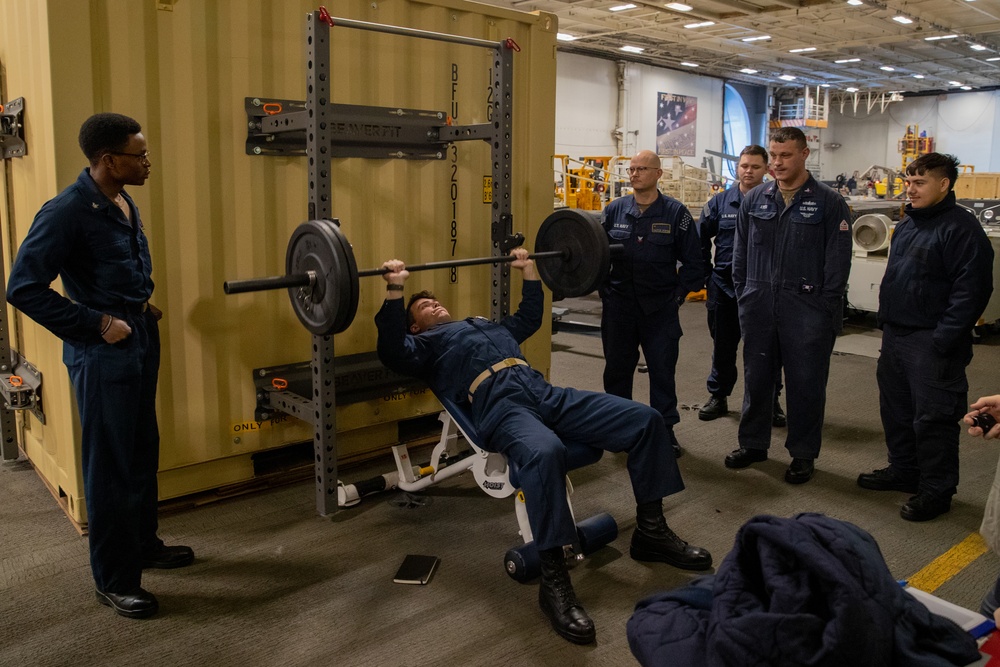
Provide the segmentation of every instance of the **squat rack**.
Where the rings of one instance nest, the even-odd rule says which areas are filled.
[[[331,17],[324,6],[307,15],[307,70],[305,103],[247,98],[248,127],[247,154],[300,154],[302,142],[309,161],[308,219],[335,219],[332,215],[332,191],[331,162],[334,157],[358,157],[392,159],[443,159],[447,145],[457,141],[482,140],[491,145],[493,196],[491,211],[492,254],[497,257],[505,252],[512,236],[511,194],[512,184],[513,52],[520,50],[512,38],[497,42],[409,28]],[[493,52],[491,90],[487,124],[452,125],[444,112],[331,104],[330,28],[348,28],[446,42],[488,49]],[[334,339],[332,335],[312,335],[312,397],[307,397],[284,388],[263,388],[258,394],[258,409],[282,412],[313,424],[317,511],[322,515],[332,514],[338,508],[338,489]],[[492,268],[491,317],[496,321],[510,313],[510,268],[503,263]],[[363,137],[347,136],[340,130],[360,121],[374,128],[391,128],[391,131],[366,133]],[[264,369],[255,370],[255,381],[266,374]]]

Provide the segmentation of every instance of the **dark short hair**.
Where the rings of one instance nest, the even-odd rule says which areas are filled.
[[[793,127],[783,127],[774,131],[770,137],[770,142],[781,143],[785,143],[791,141],[797,142],[801,148],[807,148],[808,146],[805,134],[799,128]]]
[[[127,116],[115,113],[98,113],[90,117],[82,124],[79,135],[79,144],[84,154],[92,164],[96,163],[100,156],[109,152],[119,151],[125,148],[131,135],[141,132],[141,126],[137,121]]]
[[[415,323],[411,308],[416,301],[424,299],[436,299],[435,295],[430,290],[425,290],[412,294],[409,299],[406,307],[407,319],[407,329]]]
[[[766,164],[769,160],[769,155],[767,151],[764,147],[754,144],[747,145],[740,153],[739,157],[746,155],[756,155],[762,157]]]
[[[958,176],[958,168],[960,161],[954,155],[932,152],[920,156],[908,164],[905,171],[906,175],[922,175],[934,173],[939,177],[946,177],[950,180],[949,190],[953,190]]]

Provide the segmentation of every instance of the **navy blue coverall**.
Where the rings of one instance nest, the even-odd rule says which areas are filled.
[[[628,452],[627,464],[637,505],[682,491],[684,487],[660,414],[647,406],[610,395],[551,386],[538,371],[519,364],[497,372],[478,385],[471,403],[472,419],[485,450],[501,453],[518,466],[529,522],[537,548],[543,550],[577,543],[577,535],[566,497],[566,443],[576,443],[615,452]],[[519,346],[541,326],[544,300],[540,281],[524,281],[522,301],[517,312],[496,323],[477,317],[441,324],[413,336],[407,330],[404,300],[387,299],[376,316],[379,358],[389,369],[421,379],[437,393],[467,404],[470,385],[484,370],[507,358],[523,359]]]
[[[815,180],[811,174],[786,207],[776,182],[763,183],[746,194],[738,215],[733,262],[733,274],[744,341],[744,404],[738,435],[740,448],[769,449],[771,435],[774,379],[778,363],[784,366],[788,410],[786,447],[793,458],[816,459],[820,451],[830,359],[837,333],[842,329],[843,303],[852,255],[852,221],[847,204],[840,194]]]
[[[158,326],[152,312],[144,307],[153,291],[150,253],[137,208],[127,192],[121,192],[131,211],[131,224],[84,170],[75,182],[41,208],[19,250],[8,282],[7,299],[15,307],[64,341],[63,354],[76,394],[81,423],[83,479],[87,511],[91,567],[98,591],[125,594],[141,586],[141,556],[156,552],[163,544],[157,537],[157,477],[159,441],[155,399],[160,353]],[[111,346],[99,335],[104,312],[129,323],[133,334]],[[60,275],[67,296],[61,295],[49,286]]]
[[[625,245],[623,254],[613,258],[608,279],[599,291],[602,299],[602,340],[606,364],[603,377],[605,392],[631,400],[634,374],[641,347],[649,373],[650,405],[661,414],[669,430],[679,421],[675,384],[675,370],[682,331],[678,316],[678,307],[689,292],[700,290],[704,285],[705,272],[697,229],[687,208],[678,201],[659,193],[657,199],[641,214],[632,194],[612,201],[603,209],[602,222],[611,242]]]
[[[968,409],[966,367],[973,357],[972,330],[987,305],[993,289],[992,277],[993,249],[977,218],[957,204],[952,191],[935,206],[920,209],[906,208],[906,214],[893,231],[886,270],[880,287],[878,321],[883,330],[882,347],[877,369],[881,416],[885,432],[890,468],[903,479],[919,479],[919,493],[949,500],[956,491],[959,478],[959,453],[960,421]]]
[[[712,197],[702,210],[698,225],[706,271],[708,327],[713,340],[712,367],[706,383],[708,393],[719,398],[726,398],[733,392],[737,379],[737,352],[741,337],[737,300],[732,274],[732,261],[738,212],[744,197],[738,183]],[[775,380],[775,399],[781,394],[780,359]],[[713,238],[715,251],[713,261]]]

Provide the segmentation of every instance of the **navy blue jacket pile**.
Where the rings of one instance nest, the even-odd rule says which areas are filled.
[[[789,519],[763,515],[752,519],[740,529],[733,549],[714,576],[701,577],[686,587],[640,600],[626,630],[632,652],[644,667],[662,666],[829,667],[892,665],[919,667],[968,664],[980,658],[975,640],[952,621],[934,614],[903,590],[892,577],[873,537],[856,526],[815,513],[803,513]]]

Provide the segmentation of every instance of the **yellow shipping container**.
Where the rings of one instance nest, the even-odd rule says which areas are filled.
[[[226,297],[221,286],[226,279],[283,274],[288,237],[308,216],[308,167],[306,157],[247,155],[246,97],[306,100],[306,16],[318,7],[309,2],[136,0],[1,0],[0,101],[24,97],[27,156],[5,161],[0,193],[3,238],[14,240],[2,257],[6,271],[38,208],[74,180],[85,163],[75,139],[81,122],[94,112],[114,111],[135,117],[143,126],[153,160],[153,174],[145,187],[130,190],[142,213],[153,256],[156,304],[166,313],[161,325],[163,351],[158,402],[161,429],[160,496],[167,499],[254,478],[253,454],[312,438],[312,426],[294,419],[256,425],[253,369],[309,360],[311,338],[295,316],[285,290]],[[481,141],[453,143],[442,160],[335,158],[332,162],[332,213],[351,242],[360,268],[375,267],[393,256],[412,263],[491,254],[491,205],[483,178],[492,175],[490,146]],[[517,12],[459,0],[339,0],[331,13],[342,18],[494,41],[512,38],[521,50],[514,54],[511,207],[514,228],[531,240],[552,206],[550,175],[554,140],[555,16]],[[489,49],[337,27],[331,30],[331,103],[444,111],[459,125],[487,123],[492,61]],[[11,344],[43,373],[46,425],[22,413],[18,420],[20,445],[78,523],[86,522],[79,458],[79,428],[59,340],[10,308]],[[396,442],[398,421],[435,412],[440,408],[428,391],[386,395],[337,407],[338,458],[357,458]],[[492,270],[487,266],[415,274],[410,285],[434,290],[457,316],[491,313]],[[383,300],[380,279],[361,280],[360,303],[355,323],[335,340],[337,358],[374,350],[374,315]],[[550,363],[549,322],[524,349],[533,366],[547,374]],[[516,305],[521,287],[514,279],[510,299]]]

